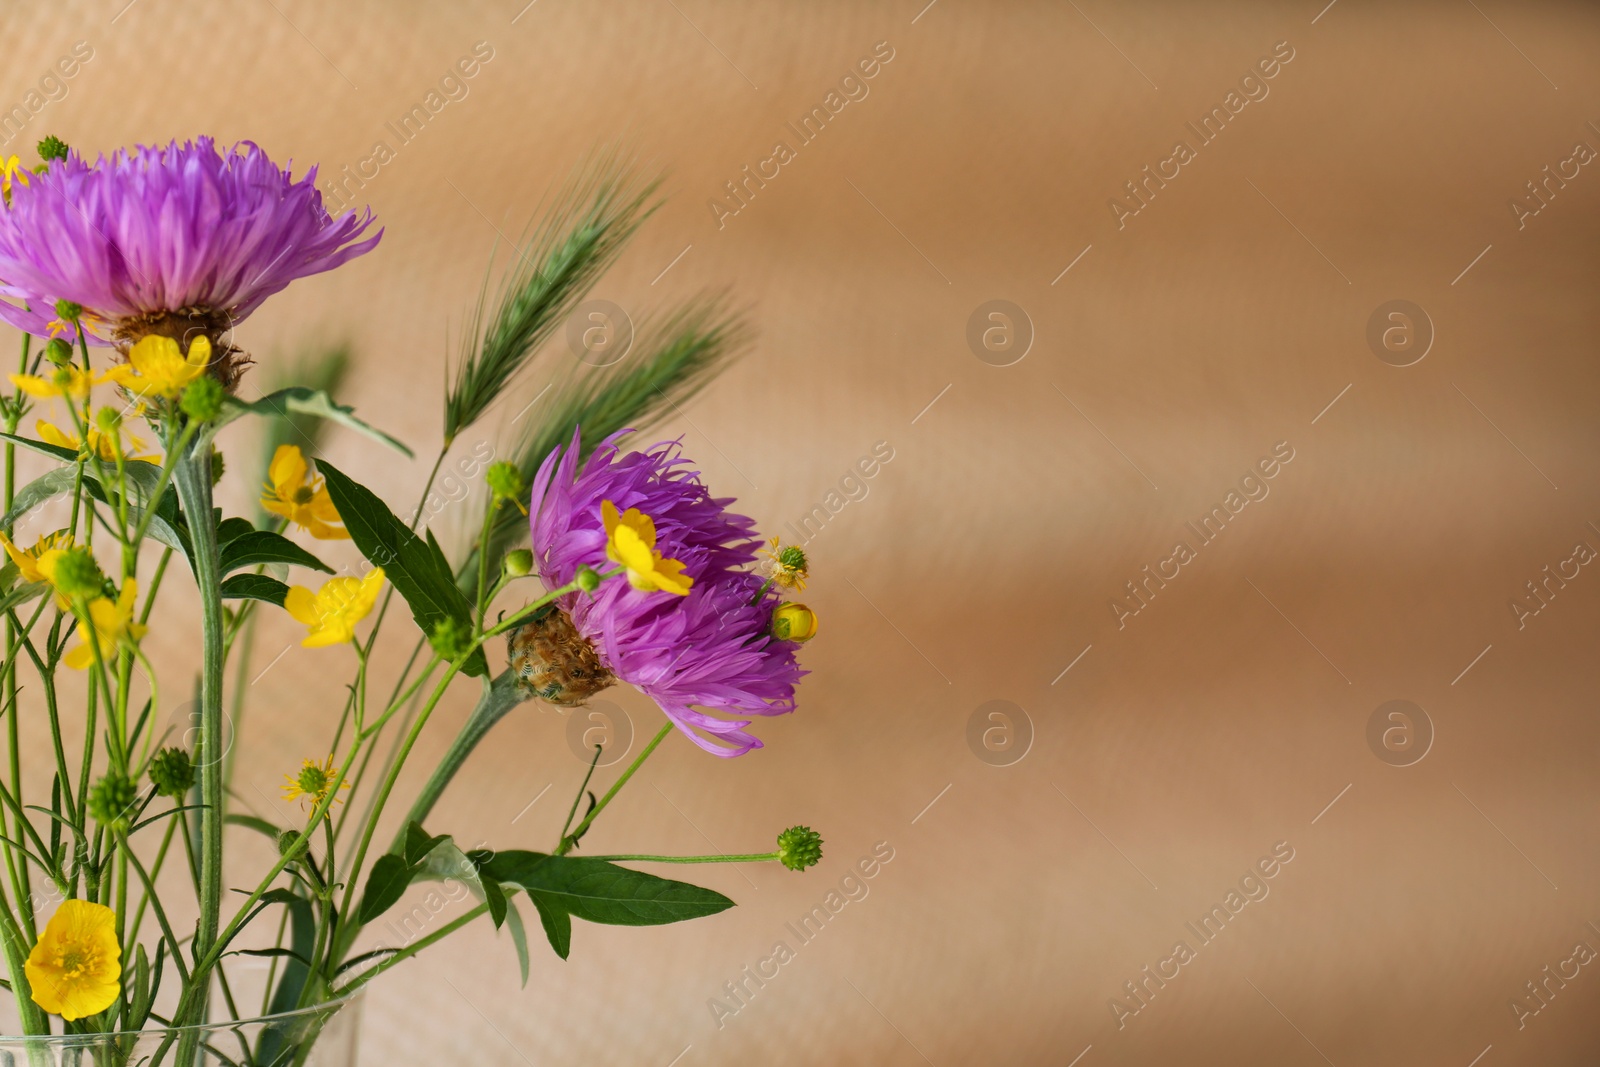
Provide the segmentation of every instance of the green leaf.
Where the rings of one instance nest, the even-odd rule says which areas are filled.
[[[11,433],[0,432],[0,439],[4,440],[52,458],[69,463],[75,464],[79,456],[79,450],[50,444]]]
[[[47,501],[71,493],[75,480],[75,469],[68,467],[52,469],[22,488],[14,497],[12,507],[0,520],[0,526],[11,527],[30,511]]]
[[[456,585],[451,568],[436,544],[425,542],[400,521],[378,497],[323,460],[317,466],[325,480],[328,492],[355,545],[370,561],[384,569],[385,575],[405,600],[424,635],[431,635],[439,621],[451,617],[470,630],[472,626],[472,606]],[[480,646],[461,668],[469,676],[482,677],[488,674],[487,660]]]
[[[290,586],[266,575],[247,573],[234,575],[226,579],[220,584],[221,599],[252,599],[266,602],[283,607]]]
[[[571,937],[571,922],[569,914],[552,900],[540,894],[530,892],[529,896],[538,911],[543,929],[552,948],[561,959],[565,960],[569,957]]]
[[[506,896],[501,886],[492,880],[484,880],[481,884],[492,921],[497,930],[502,926],[506,918],[508,906]]]
[[[222,521],[218,527],[218,539],[219,545],[224,545],[246,534],[255,532],[255,526],[247,519],[240,517],[232,517]]]
[[[334,574],[332,568],[285,536],[269,531],[254,531],[236,537],[221,546],[220,558],[221,572],[225,575],[242,567],[266,563],[294,564]]]
[[[636,926],[659,925],[715,914],[733,906],[733,901],[715,891],[625,868],[602,860],[552,855],[518,850],[499,853],[483,867],[483,879],[522,885],[538,905],[543,899],[572,915],[595,923]]]
[[[516,903],[512,899],[506,916],[507,924],[518,959],[521,985],[525,989],[529,977],[530,965],[529,951],[526,930]]]
[[[226,824],[236,825],[255,830],[266,837],[275,844],[281,831],[279,827],[264,819],[254,816],[241,813],[229,813],[223,818]]]
[[[227,398],[222,416],[216,425],[219,427],[245,414],[256,414],[286,418],[292,414],[313,416],[332,421],[394,448],[408,457],[414,454],[404,443],[356,417],[353,408],[336,403],[326,391],[298,386],[279,390],[252,402],[243,401],[233,397]]]
[[[407,826],[403,851],[403,858],[409,866],[416,866],[422,863],[437,846],[452,839],[449,835],[431,836],[417,823],[413,821]]]
[[[369,874],[366,888],[358,912],[358,921],[364,925],[369,924],[401,899],[412,878],[413,870],[403,857],[389,853],[377,858]]]

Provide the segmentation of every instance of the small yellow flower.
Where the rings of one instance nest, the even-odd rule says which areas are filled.
[[[76,366],[55,368],[49,377],[13,373],[8,376],[12,384],[23,392],[38,399],[47,399],[66,397],[81,401],[88,397],[93,386],[109,379],[109,373],[98,376]]]
[[[14,154],[0,163],[0,193],[9,204],[14,180],[24,186],[29,185],[29,171],[22,165],[18,156]]]
[[[77,634],[82,643],[64,656],[61,662],[72,669],[86,669],[94,663],[96,645],[102,662],[109,661],[121,642],[137,642],[147,631],[148,627],[132,621],[137,591],[137,579],[129,578],[124,584],[116,602],[104,596],[94,598],[88,602],[89,622],[80,619]]]
[[[91,426],[88,432],[90,446],[102,461],[115,462],[119,453],[125,462],[137,461],[160,465],[161,461],[158,456],[137,454],[144,446],[142,440],[132,434],[128,434],[128,446],[124,450],[119,435],[107,434]],[[85,452],[80,438],[40,419],[35,428],[40,440],[59,447]]]
[[[607,558],[626,568],[628,581],[636,589],[642,591],[660,590],[677,595],[687,595],[693,582],[692,578],[682,573],[684,564],[677,560],[665,558],[655,549],[656,535],[653,520],[634,507],[619,515],[616,505],[609,499],[602,502],[602,517],[607,536]]]
[[[109,907],[82,900],[66,900],[55,912],[26,960],[24,970],[31,987],[31,997],[39,1007],[70,1022],[98,1014],[111,1006],[121,993],[121,949],[115,934],[116,913]]]
[[[296,445],[279,445],[269,466],[268,479],[260,504],[269,512],[283,517],[307,530],[314,538],[328,540],[350,538],[320,476],[308,476],[308,465],[301,451]]]
[[[769,543],[769,548],[761,550],[769,558],[764,564],[763,571],[772,582],[780,586],[803,592],[808,578],[808,561],[804,550],[798,546],[782,546],[779,537],[773,536]]]
[[[75,321],[59,318],[50,320],[46,325],[52,339],[66,333],[75,338],[80,328],[88,334],[98,334],[102,321],[99,317],[87,311],[81,311]]]
[[[284,800],[301,800],[303,807],[314,808],[322,803],[338,774],[338,769],[330,755],[326,761],[320,764],[314,759],[305,759],[297,775],[285,775],[286,784],[283,791]],[[340,783],[340,790],[350,789],[350,781]],[[336,796],[334,803],[342,803],[342,798]]]
[[[346,643],[353,639],[355,625],[372,610],[384,580],[384,570],[374,567],[364,578],[338,577],[330,579],[315,593],[303,586],[291,586],[283,605],[292,617],[308,627],[309,634],[301,643],[303,647],[313,648]]]
[[[189,343],[187,357],[182,353],[177,342],[171,338],[152,334],[138,341],[128,353],[128,363],[116,366],[106,373],[106,378],[126,388],[129,392],[142,397],[157,396],[169,399],[177,397],[188,384],[204,373],[211,360],[212,350],[209,339],[203,335],[197,336]]]
[[[50,580],[41,567],[41,559],[52,552],[56,555],[73,546],[73,538],[64,530],[40,537],[32,548],[24,551],[18,548],[4,533],[0,533],[0,544],[9,558],[17,567],[21,577],[25,582],[36,583]]]

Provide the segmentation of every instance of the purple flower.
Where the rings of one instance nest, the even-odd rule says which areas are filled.
[[[539,575],[550,589],[572,582],[579,565],[610,571],[600,505],[608,499],[620,509],[637,508],[654,521],[660,555],[682,562],[693,583],[686,596],[636,590],[622,577],[604,582],[594,594],[572,593],[558,603],[608,671],[649,695],[698,746],[719,756],[739,756],[762,743],[746,730],[753,715],[777,715],[795,710],[794,687],[803,673],[796,661],[797,644],[775,640],[768,632],[773,611],[780,599],[752,569],[761,542],[751,519],[725,510],[732,500],[713,498],[673,442],[659,443],[647,451],[622,454],[615,445],[621,433],[604,441],[578,471],[578,434],[569,448],[555,450],[541,465],[531,489],[532,546]]]
[[[28,332],[48,336],[58,299],[82,305],[91,330],[95,320],[108,324],[112,338],[89,338],[100,345],[163,330],[140,327],[180,313],[208,332],[229,329],[294,280],[332,269],[374,248],[382,231],[354,244],[372,224],[371,212],[330,217],[315,186],[315,166],[297,181],[254,144],[246,141],[221,154],[210,137],[116,151],[89,164],[75,153],[50,163],[47,172],[13,184],[9,206],[0,211],[0,297],[0,318]]]

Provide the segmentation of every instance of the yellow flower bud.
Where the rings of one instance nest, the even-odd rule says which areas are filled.
[[[803,642],[810,640],[817,633],[818,623],[815,613],[803,604],[790,602],[782,605],[775,610],[772,617],[771,630],[774,637],[780,640]]]

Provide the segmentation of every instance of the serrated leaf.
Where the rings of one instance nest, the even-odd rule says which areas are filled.
[[[270,603],[280,607],[284,605],[289,589],[289,585],[268,576],[249,573],[232,575],[220,584],[220,594],[222,599],[251,599]]]
[[[530,969],[529,951],[526,930],[514,899],[511,899],[506,916],[506,926],[509,931],[518,959],[521,987],[525,988],[529,977]]]
[[[331,574],[333,569],[299,545],[280,534],[269,531],[254,531],[238,536],[221,546],[220,557],[221,573],[226,575],[242,567],[260,564],[279,563],[299,565]]]
[[[318,470],[323,476],[331,498],[355,545],[374,564],[383,568],[387,578],[405,600],[424,635],[432,635],[438,622],[451,617],[470,630],[472,624],[472,606],[456,585],[451,568],[438,547],[417,536],[407,525],[400,521],[380,498],[323,460],[318,462]],[[466,660],[461,672],[479,678],[488,674],[488,664],[481,647]]]
[[[404,443],[355,416],[354,408],[336,403],[326,391],[297,386],[276,391],[250,403],[233,397],[226,398],[223,416],[217,423],[219,427],[247,413],[284,417],[293,414],[307,415],[332,421],[385,444],[410,458],[414,454]]]
[[[411,881],[413,870],[404,858],[387,852],[373,864],[358,912],[358,921],[364,925],[369,924],[400,900]]]
[[[484,879],[521,885],[537,902],[542,898],[573,916],[602,924],[638,926],[665,924],[714,914],[733,906],[733,901],[715,891],[625,868],[602,860],[519,851],[499,852],[482,870]]]
[[[551,947],[560,958],[565,960],[569,957],[571,937],[571,917],[559,905],[540,894],[530,892],[529,896],[538,911],[543,929]]]

